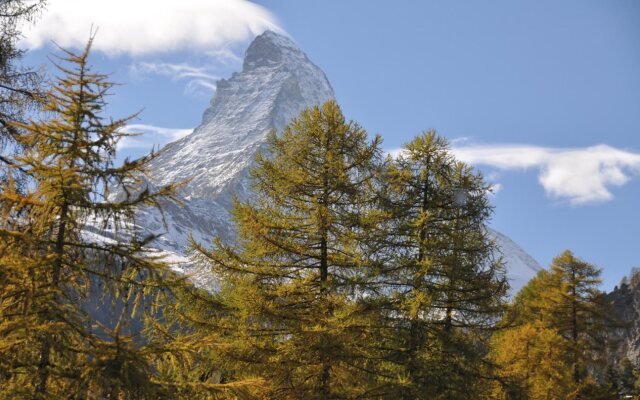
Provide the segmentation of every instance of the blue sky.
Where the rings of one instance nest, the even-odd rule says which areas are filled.
[[[53,0],[37,26],[29,31],[24,44],[32,49],[25,60],[32,65],[46,64],[52,39],[64,46],[80,46],[88,36],[92,23],[99,28],[93,61],[98,70],[109,73],[120,84],[111,100],[111,111],[116,117],[143,109],[135,128],[148,132],[136,142],[129,142],[122,152],[136,156],[153,144],[163,144],[197,126],[213,94],[214,81],[240,69],[242,52],[255,35],[268,28],[287,32],[328,76],[346,115],[362,124],[371,133],[381,133],[386,149],[396,149],[426,128],[435,128],[452,141],[460,157],[478,166],[499,189],[493,198],[495,213],[491,226],[511,237],[544,266],[565,248],[602,268],[606,289],[612,288],[633,266],[640,266],[639,226],[640,172],[640,4],[637,0],[493,1],[304,1],[184,0],[180,2],[71,0]]]

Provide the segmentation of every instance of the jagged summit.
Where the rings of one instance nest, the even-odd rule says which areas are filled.
[[[291,39],[287,37],[269,30],[255,38],[246,51],[243,63],[243,72],[247,72],[254,69],[262,67],[270,67],[277,64],[291,62],[295,59],[309,61],[306,56]]]
[[[217,200],[223,193],[237,192],[244,189],[239,179],[252,161],[256,152],[264,142],[265,135],[272,129],[280,130],[295,116],[305,108],[321,104],[335,95],[324,73],[288,38],[268,30],[253,41],[246,52],[243,71],[217,82],[217,90],[209,108],[204,112],[202,124],[191,134],[167,146],[151,167],[152,182],[159,184],[191,179],[185,190],[189,199]]]
[[[149,176],[150,183],[157,185],[188,181],[179,194],[184,200],[184,207],[167,204],[164,211],[167,221],[167,231],[163,238],[162,247],[181,252],[186,246],[189,233],[204,241],[216,235],[228,238],[232,233],[229,213],[233,197],[247,198],[249,189],[248,172],[259,149],[263,146],[268,132],[274,129],[279,131],[304,109],[334,98],[334,93],[323,71],[310,61],[291,39],[270,30],[255,38],[245,53],[243,71],[217,82],[217,89],[208,109],[204,112],[202,122],[191,134],[166,146],[161,153],[150,165]],[[157,233],[165,231],[161,216],[151,210],[145,210],[140,216],[140,226]]]

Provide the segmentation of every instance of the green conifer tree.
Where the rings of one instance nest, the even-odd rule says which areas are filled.
[[[613,390],[599,383],[600,377],[605,375],[606,362],[603,358],[606,353],[608,329],[620,326],[611,316],[610,306],[603,292],[598,290],[600,270],[576,257],[568,250],[554,259],[549,270],[543,270],[518,293],[511,311],[505,322],[506,330],[494,338],[492,351],[494,360],[502,367],[501,375],[516,382],[525,394],[522,398],[540,399],[561,397],[572,398],[600,398]],[[544,361],[554,373],[549,373],[543,368],[532,369],[527,361],[517,363],[518,354],[514,341],[523,341],[534,353],[528,353]],[[544,343],[552,343],[552,338],[556,345],[548,346]],[[560,396],[559,387],[564,391]]]
[[[159,201],[172,193],[173,187],[163,187],[153,192],[145,188],[143,179],[144,167],[152,156],[115,165],[114,160],[117,143],[127,135],[122,129],[132,117],[115,120],[102,118],[106,106],[105,97],[112,86],[106,76],[92,72],[88,60],[92,40],[80,54],[65,51],[58,69],[61,75],[53,85],[42,104],[45,119],[12,125],[20,134],[17,138],[24,151],[14,157],[11,165],[29,178],[25,192],[17,191],[10,176],[0,192],[1,217],[0,224],[1,269],[0,294],[0,397],[33,399],[120,398],[160,398],[163,386],[155,382],[150,364],[157,350],[152,343],[142,344],[138,333],[129,323],[132,319],[154,314],[154,292],[169,284],[172,275],[167,264],[145,252],[144,248],[154,237],[139,237],[134,227],[135,208],[142,205],[157,206]],[[96,312],[112,309],[117,318],[113,320],[95,320]],[[110,196],[112,187],[124,188],[126,195],[116,200]],[[100,231],[111,239],[93,240],[92,230]],[[140,187],[134,192],[126,191],[132,187]]]
[[[290,399],[322,399],[372,397],[378,388],[374,365],[377,355],[375,329],[376,310],[369,294],[371,258],[367,248],[370,231],[379,217],[375,209],[375,181],[379,160],[379,136],[368,144],[366,132],[354,122],[346,122],[337,103],[331,101],[305,111],[288,125],[280,137],[270,133],[265,151],[258,156],[253,170],[254,196],[250,201],[235,204],[234,217],[240,238],[237,247],[225,246],[219,240],[209,252],[196,245],[201,260],[210,266],[223,283],[218,297],[223,312],[209,327],[211,334],[224,342],[216,348],[223,373],[235,379],[255,377],[262,378],[266,385],[263,395],[269,398]]]
[[[465,165],[456,161],[449,149],[446,140],[430,130],[406,146],[403,152],[387,169],[384,196],[388,219],[386,233],[382,236],[388,247],[385,252],[388,256],[383,274],[390,288],[387,292],[390,301],[389,322],[398,329],[397,340],[391,347],[395,348],[405,382],[398,395],[405,399],[464,398],[481,379],[484,362],[483,344],[504,309],[504,297],[507,286],[497,249],[487,234],[486,224],[491,213],[486,194],[489,189],[480,176]]]
[[[492,341],[493,346],[492,359],[500,368],[498,374],[500,378],[491,394],[490,398],[509,400],[525,400],[566,399],[575,389],[570,369],[565,368],[569,350],[567,344],[556,331],[535,321],[516,326],[496,334]]]
[[[32,1],[18,0],[1,0],[0,5],[0,180],[6,180],[8,173],[7,168],[12,164],[10,154],[19,151],[19,144],[17,140],[18,131],[12,126],[12,122],[25,120],[27,114],[37,109],[41,92],[42,74],[20,64],[26,51],[17,44],[21,38],[21,28],[27,23],[33,23],[36,18],[45,5],[45,0]],[[18,185],[22,180],[18,180]]]
[[[587,375],[588,367],[604,366],[605,362],[601,357],[606,346],[606,332],[608,328],[618,324],[611,316],[610,306],[604,293],[597,289],[600,283],[600,270],[594,266],[579,259],[567,250],[553,260],[550,271],[552,287],[547,287],[540,295],[538,307],[540,311],[542,320],[557,330],[560,335],[569,343],[571,350],[571,356],[570,363],[573,374],[574,383],[579,384]]]
[[[34,105],[40,91],[39,86],[41,78],[35,71],[20,66],[19,62],[26,52],[17,45],[21,37],[21,25],[26,22],[32,22],[45,5],[45,1],[3,0],[0,4],[0,149],[4,150],[6,144],[15,144],[15,137],[16,131],[11,128],[12,121],[23,120],[27,109]],[[0,155],[0,162],[6,163],[9,159]]]

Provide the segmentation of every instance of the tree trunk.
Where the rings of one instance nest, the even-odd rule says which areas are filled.
[[[62,266],[62,260],[64,253],[64,240],[66,233],[66,222],[68,214],[68,204],[64,203],[61,208],[60,217],[60,225],[57,234],[55,248],[56,260],[55,258],[52,274],[52,286],[53,290],[57,290],[60,282],[60,277]],[[47,390],[47,384],[50,373],[50,367],[51,339],[50,335],[45,335],[44,342],[40,350],[40,357],[37,374],[37,380],[35,388],[35,392],[38,398],[44,398]],[[44,318],[51,318],[51,316],[46,312]]]
[[[573,369],[574,381],[576,384],[580,384],[580,372],[578,362],[578,339],[577,306],[576,279],[576,274],[575,269],[576,268],[572,267],[572,332],[573,358]]]
[[[320,217],[320,235],[321,239],[320,246],[320,285],[321,301],[326,301],[325,320],[325,329],[328,319],[332,317],[333,311],[330,303],[328,283],[328,277],[329,273],[328,268],[328,220],[329,184],[329,172],[328,161],[325,153],[324,163],[323,190],[321,202]],[[329,343],[329,339],[325,330],[322,339],[322,367],[320,379],[320,393],[321,399],[326,400],[330,399],[331,393],[330,387],[331,369],[331,358],[328,351]],[[327,134],[326,147],[325,152],[329,151],[330,134]]]
[[[420,314],[410,317],[410,324],[407,367],[409,373],[410,381],[414,386],[424,378],[420,372],[420,368],[417,355],[419,345],[422,341],[422,326],[420,322]],[[419,231],[419,244],[417,261],[419,266],[424,261],[427,256],[427,249],[425,243],[428,237],[428,228],[424,224]],[[428,210],[429,202],[429,177],[428,174],[423,183],[421,211],[425,214]],[[415,291],[421,290],[423,278],[415,272],[412,284]],[[402,391],[402,400],[411,400],[415,399],[415,392],[409,388]],[[427,168],[430,164],[429,157],[426,162]]]

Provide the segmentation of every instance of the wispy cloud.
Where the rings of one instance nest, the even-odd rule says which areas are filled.
[[[182,63],[177,64],[160,62],[139,62],[131,64],[130,71],[134,77],[141,78],[151,75],[155,75],[167,77],[174,81],[181,80],[186,80],[185,90],[185,94],[203,94],[209,97],[216,89],[216,81],[220,78],[214,72],[207,67],[200,67]]]
[[[210,96],[214,92],[216,91],[216,84],[210,80],[204,79],[195,79],[190,81],[189,81],[185,87],[185,94],[196,95],[202,94],[206,96]]]
[[[241,57],[228,47],[223,47],[223,48],[207,51],[204,53],[210,58],[215,60],[219,63],[224,65],[237,64],[241,64],[243,58]]]
[[[109,54],[124,54],[137,55],[164,53],[179,50],[192,50],[212,53],[232,59],[235,55],[227,50],[231,44],[246,40],[268,29],[282,32],[275,16],[263,7],[246,0],[191,0],[169,1],[147,0],[56,0],[50,2],[38,23],[25,27],[25,45],[31,48],[38,48],[47,44],[52,40],[64,47],[84,47],[92,26],[98,27],[100,32],[94,43],[94,49]]]
[[[503,171],[516,170],[539,169],[538,181],[550,197],[565,200],[574,205],[580,205],[608,201],[613,199],[612,188],[624,185],[633,177],[640,175],[640,153],[619,149],[606,145],[599,145],[583,148],[564,149],[533,146],[505,145],[484,145],[478,146],[467,145],[463,146],[454,146],[453,150],[457,158],[470,164],[490,166]]]
[[[126,149],[150,150],[153,146],[160,147],[186,136],[191,133],[194,129],[180,129],[160,127],[143,124],[129,124],[123,130],[124,132],[138,134],[135,136],[126,137],[118,143],[119,150]]]
[[[214,75],[205,68],[193,66],[183,63],[178,64],[166,63],[141,62],[132,65],[133,73],[146,74],[151,73],[170,77],[175,79],[188,78],[200,78],[212,80],[218,79],[218,77]]]

